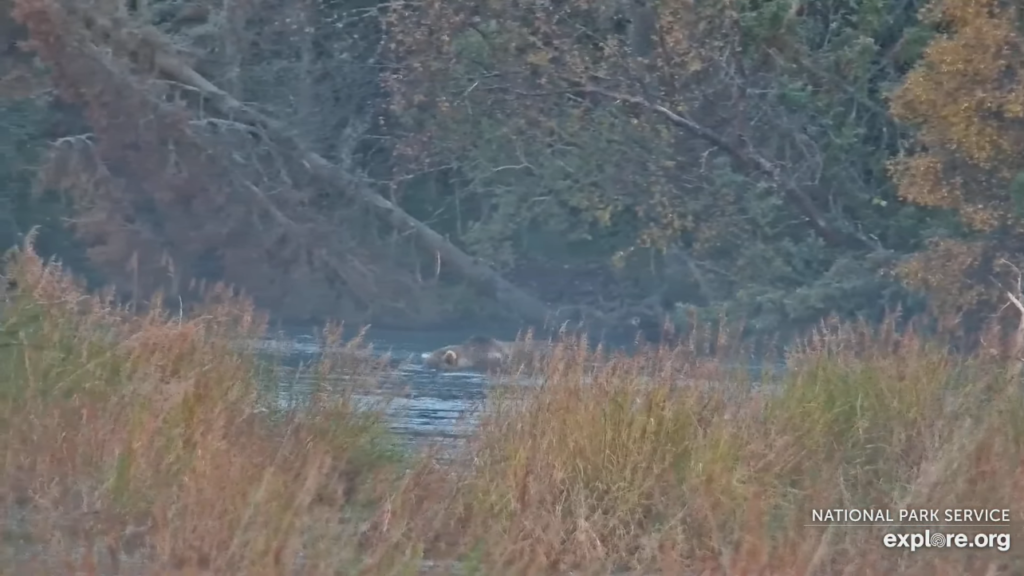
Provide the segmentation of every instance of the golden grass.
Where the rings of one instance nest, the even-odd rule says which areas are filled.
[[[999,363],[951,355],[945,348],[891,327],[831,326],[790,358],[778,387],[751,392],[746,371],[692,355],[685,347],[630,357],[593,354],[580,342],[565,342],[537,375],[540,387],[494,387],[477,428],[456,460],[439,464],[430,453],[395,455],[384,422],[384,406],[362,406],[353,398],[384,366],[365,362],[351,346],[325,357],[315,370],[323,384],[311,405],[285,413],[266,409],[262,400],[278,378],[277,369],[237,343],[260,336],[263,326],[247,303],[221,287],[211,291],[204,306],[185,317],[155,312],[135,317],[82,290],[57,266],[43,262],[28,248],[5,269],[17,287],[7,290],[0,316],[0,500],[4,504],[0,540],[0,572],[14,574],[409,574],[871,574],[1022,574],[1024,561],[1019,551],[886,549],[881,543],[884,528],[809,528],[811,508],[1012,508],[1012,537],[1020,538],[1024,407],[1020,386]],[[363,376],[332,386],[333,375],[346,370]]]

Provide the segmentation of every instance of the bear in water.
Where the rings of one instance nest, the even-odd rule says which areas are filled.
[[[462,344],[447,346],[423,355],[424,365],[438,370],[449,371],[465,370],[484,372],[492,372],[511,369],[513,370],[542,358],[551,351],[550,343],[533,341],[521,342],[509,342],[483,336],[473,336]]]

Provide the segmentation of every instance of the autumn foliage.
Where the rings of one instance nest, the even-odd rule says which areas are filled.
[[[19,102],[57,108],[79,122],[40,143],[41,158],[18,155],[17,175],[35,171],[39,195],[60,191],[70,206],[61,215],[96,268],[126,296],[159,289],[188,301],[195,297],[192,280],[229,280],[281,317],[305,321],[326,316],[417,326],[449,320],[519,314],[495,303],[494,276],[467,270],[494,271],[553,310],[575,307],[605,318],[642,317],[647,324],[742,317],[753,333],[793,336],[830,314],[879,320],[887,308],[961,316],[972,331],[1003,303],[1004,288],[1013,284],[1019,231],[1019,9],[1011,1],[856,3],[685,1],[429,2],[389,5],[378,10],[342,3],[254,1],[243,7],[197,2],[184,9],[162,0],[147,8],[113,1],[16,0],[4,29],[24,36],[0,89]],[[429,242],[388,213],[390,204],[411,214],[433,234]],[[325,161],[311,168],[308,152]]]
[[[810,508],[1011,508],[1014,522],[1004,531],[1019,540],[1024,511],[1024,392],[1019,384],[1021,342],[1004,340],[1003,329],[1021,325],[1006,292],[1018,296],[1024,267],[1024,29],[1019,4],[1005,0],[915,2],[429,1],[352,12],[374,15],[364,62],[325,33],[327,3],[234,2],[202,13],[202,26],[226,22],[218,47],[239,48],[243,32],[266,29],[283,61],[306,75],[292,83],[224,73],[225,91],[182,88],[196,48],[164,44],[184,18],[142,21],[118,2],[13,1],[13,13],[49,83],[0,86],[11,98],[42,98],[49,87],[77,108],[90,132],[58,135],[46,148],[39,169],[39,191],[64,191],[72,203],[67,222],[120,293],[91,294],[61,266],[38,257],[29,240],[4,267],[0,304],[0,556],[13,573],[141,574],[1024,574],[1024,554],[974,548],[910,553],[881,546],[886,527],[809,527]],[[477,300],[438,288],[449,264],[407,239],[408,228],[366,211],[344,192],[364,184],[380,195],[377,207],[404,206],[474,255],[477,267],[542,278],[546,301],[629,307],[624,301],[672,314],[691,329],[704,320],[695,312],[749,318],[749,329],[794,334],[801,327],[815,328],[788,351],[783,372],[732,364],[721,332],[717,357],[691,339],[632,355],[591,352],[583,340],[561,342],[549,363],[524,376],[534,386],[497,380],[479,414],[479,425],[454,445],[407,446],[388,429],[388,398],[379,383],[383,368],[357,340],[345,347],[327,330],[307,402],[284,408],[282,382],[297,377],[247,344],[264,336],[264,323],[251,301],[223,285],[201,280],[223,279],[246,288],[263,305],[294,316],[386,317],[414,323],[473,308]],[[313,80],[344,66],[370,70],[383,92],[326,131],[287,137],[230,95],[245,100],[243,85],[277,90],[274,111],[313,132],[323,112],[317,98],[346,100]],[[305,148],[317,147],[348,176],[345,186],[313,173]],[[938,325],[890,312],[925,295]]]
[[[873,84],[898,80],[899,26],[908,27],[908,7],[888,9],[877,3],[835,11],[804,2],[596,2],[568,0],[543,4],[430,2],[393,9],[387,19],[388,52],[398,65],[385,76],[404,178],[416,183],[438,172],[452,192],[442,195],[410,184],[406,194],[457,202],[456,231],[468,250],[513,275],[520,270],[557,270],[559,265],[603,267],[600,295],[571,291],[573,299],[604,307],[617,300],[659,302],[679,319],[685,308],[749,319],[749,329],[771,333],[791,330],[833,313],[878,317],[886,306],[909,301],[889,274],[900,254],[915,242],[920,216],[902,209],[884,167],[900,138]],[[550,298],[564,297],[566,290],[550,290]]]
[[[83,292],[73,278],[27,249],[8,263],[0,335],[0,534],[0,554],[11,573],[162,574],[565,574],[905,574],[1010,575],[1024,569],[1024,557],[1012,544],[1008,551],[968,549],[910,553],[881,546],[884,526],[852,529],[808,527],[811,508],[1012,508],[1014,524],[1002,530],[1020,539],[1024,398],[1001,364],[957,356],[908,332],[829,324],[790,357],[785,375],[751,373],[683,349],[663,349],[635,357],[594,355],[578,342],[561,343],[549,363],[533,374],[540,386],[494,386],[469,438],[454,445],[400,448],[386,428],[387,396],[374,386],[381,365],[363,362],[359,340],[343,348],[329,331],[320,363],[310,367],[311,402],[286,409],[272,402],[286,392],[277,382],[294,380],[245,343],[261,335],[261,324],[250,305],[218,287],[195,316],[151,313],[142,318]]]
[[[938,308],[946,314],[993,307],[1002,295],[992,277],[1006,278],[1011,266],[1019,266],[1024,212],[1024,163],[1020,154],[1024,139],[1024,82],[1021,65],[1024,54],[1024,33],[1020,26],[1020,8],[1013,2],[987,0],[975,2],[934,1],[922,12],[926,22],[942,31],[929,44],[921,59],[891,100],[895,117],[916,127],[915,142],[906,155],[892,162],[893,174],[901,196],[910,203],[951,210],[968,230],[964,237],[935,240],[929,250],[908,262],[903,273],[914,286],[930,290]]]
[[[175,298],[195,300],[197,282],[225,281],[244,288],[256,301],[293,321],[308,321],[325,313],[351,318],[401,318],[413,324],[431,320],[439,308],[419,289],[410,264],[417,258],[400,237],[387,245],[379,238],[378,221],[346,199],[329,188],[340,184],[317,182],[295,148],[270,139],[256,121],[244,121],[223,111],[225,94],[190,67],[195,59],[180,43],[115,2],[67,3],[54,0],[17,0],[12,17],[26,28],[30,41],[25,44],[48,67],[51,82],[60,100],[82,114],[90,132],[64,135],[47,144],[38,169],[37,192],[60,192],[74,208],[67,224],[88,251],[89,261],[126,296],[148,294],[158,289]],[[221,16],[243,18],[243,10]]]

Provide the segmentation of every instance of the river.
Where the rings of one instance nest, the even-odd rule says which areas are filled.
[[[376,355],[389,354],[392,359],[400,361],[395,371],[384,375],[379,387],[389,395],[389,427],[402,438],[415,441],[462,437],[473,423],[473,413],[482,405],[490,381],[486,375],[469,372],[438,372],[421,364],[421,355],[447,345],[461,343],[475,333],[467,331],[406,332],[379,330],[369,330],[365,339]],[[316,360],[321,348],[312,331],[289,330],[267,338],[261,343],[285,369],[277,390],[276,405],[281,408],[286,408],[307,399],[317,384],[307,368]],[[503,339],[514,339],[515,333],[495,335]]]
[[[393,373],[386,374],[380,385],[389,395],[389,425],[400,437],[414,442],[432,439],[457,438],[466,434],[474,421],[473,415],[486,397],[490,381],[486,375],[467,372],[440,372],[427,368],[420,363],[422,354],[444,346],[464,342],[474,332],[462,331],[403,332],[370,329],[365,337],[375,354],[389,353],[394,360],[404,360]],[[260,344],[273,351],[279,363],[287,368],[286,375],[277,387],[276,406],[284,408],[308,398],[315,386],[315,381],[304,367],[316,361],[320,348],[312,331],[288,330],[268,338]],[[611,348],[629,352],[635,347],[628,342],[611,341],[604,344]],[[510,340],[516,338],[514,332],[492,334],[498,338]]]

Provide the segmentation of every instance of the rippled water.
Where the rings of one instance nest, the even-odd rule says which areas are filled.
[[[390,397],[390,427],[403,436],[413,438],[446,438],[462,436],[474,420],[473,415],[486,396],[486,389],[491,384],[485,375],[468,372],[437,372],[420,364],[421,354],[443,346],[464,341],[471,334],[462,332],[442,333],[381,332],[370,332],[366,339],[376,355],[390,354],[393,360],[399,361],[397,368],[380,384]],[[316,384],[308,370],[302,369],[315,361],[320,349],[315,336],[292,332],[280,334],[261,343],[291,369],[285,372],[286,378],[281,384],[277,400],[279,407],[288,407],[309,397]],[[372,397],[363,399],[372,402]]]
[[[473,333],[467,332],[395,332],[371,330],[366,337],[375,354],[389,353],[394,360],[401,361],[393,374],[381,384],[392,399],[390,403],[390,427],[404,437],[411,439],[462,437],[474,422],[474,414],[485,398],[491,382],[485,375],[466,372],[440,372],[432,370],[419,363],[422,354],[440,347],[465,341]],[[315,386],[315,381],[298,367],[314,362],[320,349],[312,332],[290,331],[266,340],[262,345],[277,352],[283,364],[299,370],[290,373],[289,379],[283,382],[277,400],[279,406],[286,407],[309,397]],[[620,342],[611,342],[612,348],[628,349],[632,347]],[[514,339],[515,333],[494,335],[503,339]]]

